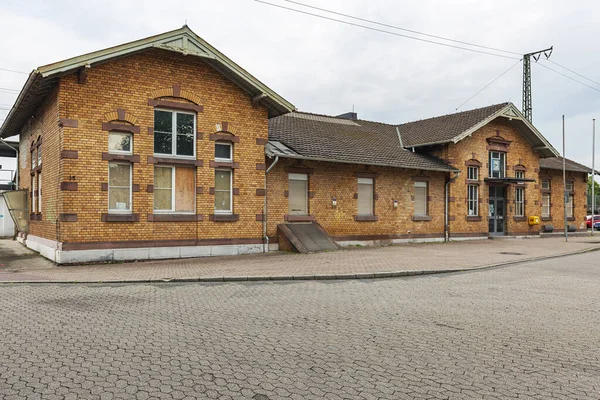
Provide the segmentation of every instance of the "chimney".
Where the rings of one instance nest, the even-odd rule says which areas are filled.
[[[337,116],[335,117],[339,118],[353,120],[357,120],[357,113],[353,111],[352,112],[348,112]]]

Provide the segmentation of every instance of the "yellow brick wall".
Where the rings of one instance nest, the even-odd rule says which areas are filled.
[[[540,172],[539,188],[541,191],[541,180],[550,177],[551,193],[551,208],[550,212],[551,216],[551,221],[542,221],[541,224],[552,223],[556,231],[564,230],[564,192],[563,175],[561,170],[552,170],[542,169]],[[583,224],[587,214],[587,182],[588,174],[566,171],[567,182],[574,178],[573,185],[574,193],[574,217],[567,222],[574,225],[579,229],[585,230],[587,228]],[[541,205],[539,214],[541,217]]]
[[[515,171],[513,167],[520,164],[526,166],[525,179],[537,179],[539,168],[539,154],[533,151],[532,145],[506,120],[498,118],[475,132],[470,136],[455,144],[451,144],[443,151],[437,151],[441,158],[447,153],[447,159],[455,167],[461,170],[461,175],[455,182],[450,185],[450,196],[453,200],[450,204],[450,235],[487,234],[489,230],[488,221],[488,211],[489,185],[483,181],[489,176],[489,154],[487,138],[498,135],[511,142],[506,157],[506,176],[515,178]],[[479,206],[479,215],[482,216],[481,221],[467,221],[467,166],[465,162],[474,158],[481,163],[479,178],[480,183],[479,190],[480,201]],[[505,221],[507,225],[505,229],[508,234],[537,234],[540,229],[536,226],[530,227],[527,221],[518,221],[514,220],[515,202],[515,186],[507,185],[506,190],[506,212]],[[540,194],[535,182],[528,182],[525,187],[525,216],[534,215],[540,215],[541,209],[539,203],[541,199]]]
[[[441,237],[444,233],[444,190],[446,173],[383,167],[371,167],[367,170],[378,174],[374,180],[374,190],[378,197],[374,202],[374,213],[379,217],[378,221],[355,221],[358,200],[353,195],[359,191],[355,172],[365,172],[365,167],[360,165],[305,161],[301,166],[314,169],[314,173],[309,176],[309,191],[314,192],[314,197],[309,199],[309,212],[328,233],[336,238],[349,240],[353,236],[357,240],[368,240],[368,237],[389,236],[402,238],[417,237]],[[297,167],[296,161],[281,159],[267,176],[268,184],[268,236],[276,236],[277,224],[284,223],[284,217],[288,212],[288,198],[283,195],[288,189],[288,174],[285,167]],[[429,213],[432,221],[412,221],[414,207],[414,182],[411,178],[415,176],[429,176]],[[336,206],[331,205],[333,196],[338,201]],[[398,208],[393,207],[393,199],[398,200]]]
[[[258,170],[256,164],[264,163],[264,146],[256,143],[257,138],[266,139],[268,135],[268,120],[266,107],[252,107],[250,96],[200,59],[158,50],[152,50],[91,68],[85,84],[78,83],[77,73],[62,77],[60,84],[61,117],[79,121],[77,128],[64,128],[64,150],[78,150],[78,159],[63,159],[63,172],[60,180],[67,181],[71,175],[77,178],[78,191],[64,192],[63,213],[78,214],[78,222],[63,222],[60,232],[60,242],[84,242],[215,239],[222,238],[262,238],[262,226],[255,216],[262,212],[263,198],[256,195],[256,188],[264,188],[264,171]],[[148,222],[147,215],[153,211],[153,194],[146,191],[148,185],[152,185],[154,165],[148,163],[148,157],[153,155],[153,135],[148,133],[148,128],[153,127],[154,107],[148,105],[149,98],[162,94],[161,90],[169,89],[179,84],[182,96],[198,99],[204,108],[197,116],[197,131],[203,133],[202,139],[197,141],[197,159],[204,160],[204,167],[197,167],[196,186],[203,188],[203,194],[196,195],[196,212],[205,218],[200,222]],[[140,184],[140,192],[133,192],[132,213],[140,215],[140,222],[101,222],[101,214],[108,212],[108,191],[101,191],[101,185],[108,182],[108,161],[102,161],[102,152],[107,152],[108,132],[101,129],[107,118],[113,118],[117,109],[125,109],[129,120],[135,121],[141,132],[133,135],[133,153],[141,156],[141,162],[133,165],[133,184]],[[233,212],[240,215],[238,222],[210,222],[208,216],[214,211],[214,195],[209,194],[209,188],[214,186],[214,168],[209,167],[209,161],[214,159],[214,143],[208,136],[215,131],[215,125],[227,121],[241,141],[234,144],[234,161],[240,163],[233,176],[233,188],[239,188],[239,194],[233,198]],[[187,101],[167,97],[161,99],[173,101]]]
[[[31,191],[32,176],[31,171],[31,147],[32,141],[37,141],[38,136],[42,138],[42,164],[41,172],[42,178],[41,191],[42,205],[41,220],[29,220],[29,234],[53,240],[57,238],[57,217],[61,209],[61,193],[58,187],[59,178],[61,173],[60,156],[62,133],[58,123],[59,115],[59,109],[58,100],[59,92],[57,87],[48,96],[27,124],[22,128],[20,136],[19,172],[20,176],[19,188]],[[29,206],[30,213],[38,210],[31,210],[32,202],[29,196]]]

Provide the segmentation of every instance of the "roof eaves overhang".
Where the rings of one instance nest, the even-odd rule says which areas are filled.
[[[26,82],[23,87],[19,93],[15,102],[3,122],[2,126],[0,126],[0,138],[5,138],[14,136],[19,134],[18,127],[13,128],[11,131],[10,126],[13,122],[13,120],[27,96],[30,89],[38,80],[40,76],[38,70],[35,70],[30,73]]]
[[[92,67],[152,48],[161,49],[203,58],[210,65],[252,96],[264,95],[262,101],[269,111],[269,118],[285,114],[295,110],[295,106],[276,93],[201,38],[186,26],[179,29],[79,56],[40,67],[31,73],[0,129],[0,137],[4,138],[19,134],[20,126],[10,127],[14,122],[19,126],[19,121],[13,121],[16,114],[29,112],[30,110],[22,110],[23,101],[29,96],[29,92],[35,83],[42,85],[47,81],[58,78],[87,66]],[[30,104],[39,105],[43,99],[39,99],[51,91],[48,87],[37,99],[32,100]],[[18,118],[24,120],[27,115]]]
[[[267,155],[271,158],[276,156],[282,158],[296,159],[300,160],[315,161],[350,164],[357,165],[366,165],[387,167],[407,169],[421,170],[425,170],[443,172],[459,172],[459,170],[453,167],[449,166],[446,168],[437,168],[409,166],[402,166],[383,163],[363,162],[333,159],[329,158],[317,157],[304,156],[299,154],[295,155],[286,154],[273,152],[273,153]]]

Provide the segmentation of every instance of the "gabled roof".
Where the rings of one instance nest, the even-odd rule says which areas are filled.
[[[266,150],[268,156],[358,164],[396,167],[427,170],[452,171],[457,170],[438,158],[409,151],[401,147],[399,137],[395,126],[386,124],[361,120],[352,120],[336,117],[299,112],[293,112],[269,120],[269,141]]]
[[[398,125],[404,147],[409,148],[451,143],[456,143],[469,136],[479,129],[495,119],[501,117],[506,118],[532,145],[544,157],[554,157],[560,155],[537,129],[522,114],[512,103],[508,102],[472,110],[416,121]]]
[[[563,157],[553,157],[542,159],[540,159],[540,168],[545,169],[558,170],[562,171],[563,167]],[[576,172],[591,173],[591,168],[576,162],[567,158],[565,161],[565,170],[567,171]],[[600,171],[596,171],[597,175]]]
[[[256,97],[268,108],[270,117],[281,115],[294,110],[294,106],[216,49],[194,33],[188,26],[184,24],[182,28],[146,38],[75,57],[40,67],[31,72],[14,105],[0,129],[0,137],[4,138],[18,134],[21,127],[39,106],[46,96],[55,85],[59,77],[73,72],[83,67],[88,66],[92,67],[118,58],[125,57],[146,50],[154,48],[172,51],[191,56],[201,57],[210,65],[251,95]]]

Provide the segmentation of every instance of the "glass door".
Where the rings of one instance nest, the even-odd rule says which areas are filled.
[[[505,189],[502,187],[495,187],[491,186],[489,189],[488,214],[489,232],[491,236],[504,235],[505,223]]]

